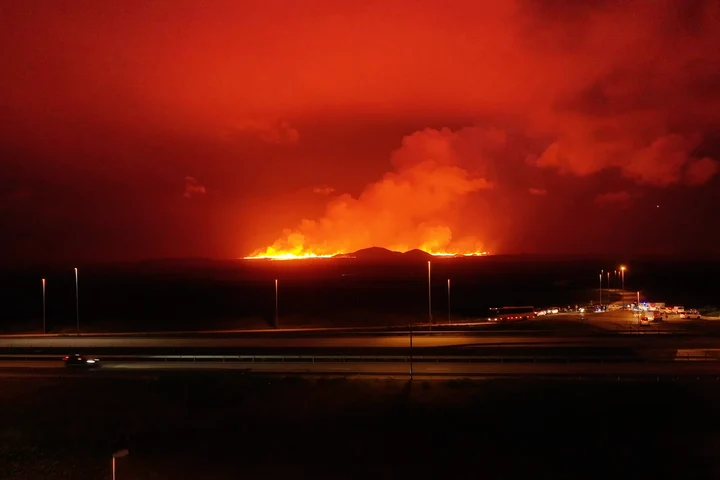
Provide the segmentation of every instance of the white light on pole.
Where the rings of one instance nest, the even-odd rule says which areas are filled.
[[[114,452],[112,455],[112,480],[116,480],[116,459],[118,458],[122,458],[128,455],[129,453],[130,452],[126,449],[125,449]]]
[[[413,378],[413,355],[412,351],[413,347],[413,320],[411,317],[410,322],[409,338],[410,348],[410,368],[409,372],[411,381]]]
[[[431,326],[432,324],[432,316],[431,295],[431,263],[432,262],[428,261],[428,308],[429,322]]]
[[[608,287],[608,291],[610,288],[610,272],[608,272],[607,275],[608,281],[607,283]]]
[[[275,320],[274,324],[276,329],[278,326],[279,314],[278,293],[278,279],[275,279],[274,284],[275,282]]]
[[[447,284],[448,304],[448,322],[450,325],[451,321],[451,301],[450,299],[451,283],[450,279],[447,279]]]
[[[600,289],[599,298],[600,302],[599,300],[600,307],[602,304],[602,284],[603,270],[601,270],[601,272],[599,276],[600,281],[599,283]]]
[[[621,289],[624,290],[624,276],[626,269],[625,265],[620,267],[621,273]]]
[[[79,337],[80,333],[79,310],[79,303],[78,280],[78,267],[74,268],[75,278],[75,282],[76,304],[76,322],[77,334]]]
[[[43,334],[47,333],[46,332],[46,279],[42,277],[42,316],[43,330]]]

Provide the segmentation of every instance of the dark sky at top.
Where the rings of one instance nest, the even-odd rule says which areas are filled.
[[[230,0],[27,0],[0,2],[0,222],[2,259],[20,261],[203,256],[240,257],[268,247],[327,253],[377,246],[455,251],[659,253],[718,252],[720,197],[720,1],[622,0],[567,1],[513,0],[450,0],[340,2],[332,0],[241,2]]]

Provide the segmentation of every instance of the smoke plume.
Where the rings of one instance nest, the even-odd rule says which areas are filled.
[[[453,234],[453,227],[448,221],[454,210],[460,207],[467,196],[492,187],[481,171],[483,148],[495,148],[505,140],[497,131],[469,128],[458,131],[426,129],[405,137],[400,148],[394,152],[391,159],[394,169],[375,182],[367,186],[357,198],[347,194],[339,195],[330,201],[322,218],[315,220],[304,219],[296,229],[284,231],[282,236],[268,249],[255,252],[254,255],[271,255],[280,253],[328,255],[348,252],[372,246],[383,246],[392,250],[405,251],[416,248],[434,252],[474,252],[483,249],[483,242],[475,238],[456,238]],[[470,171],[460,166],[461,156],[466,154],[472,148],[476,155],[474,171]]]

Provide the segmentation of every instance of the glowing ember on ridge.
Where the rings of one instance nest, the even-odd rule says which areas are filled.
[[[243,259],[248,260],[264,259],[271,260],[294,260],[313,259],[330,258],[338,256],[349,258],[355,258],[351,252],[350,254],[338,253],[333,255],[305,253],[298,254],[278,252],[270,253],[243,257]],[[491,253],[487,252],[455,253],[441,252],[424,252],[433,256],[446,258],[453,257],[470,257],[485,256]],[[403,253],[401,252],[393,252],[396,253]]]

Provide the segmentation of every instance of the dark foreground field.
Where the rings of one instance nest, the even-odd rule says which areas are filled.
[[[249,377],[238,374],[192,374],[99,378],[91,374],[60,378],[0,378],[0,479],[110,478],[110,453],[119,448],[129,448],[130,456],[118,460],[118,479],[417,478],[671,478],[716,478],[720,471],[720,418],[715,413],[720,397],[720,383],[689,380],[654,383],[518,380],[468,381],[424,381],[274,378]]]

